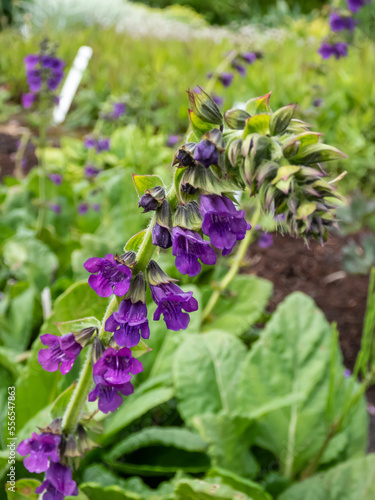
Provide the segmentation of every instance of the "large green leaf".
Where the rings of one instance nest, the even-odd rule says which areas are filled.
[[[207,414],[196,416],[193,420],[193,424],[197,429],[205,441],[209,444],[208,453],[210,455],[213,466],[225,468],[231,471],[247,477],[255,477],[258,470],[258,466],[255,459],[250,451],[250,447],[254,442],[254,427],[252,422],[245,418],[237,417],[224,412],[217,414]]]
[[[375,453],[365,457],[352,460],[343,463],[323,473],[318,474],[300,483],[294,485],[287,489],[279,498],[279,500],[370,500],[375,498]]]
[[[241,370],[241,364],[246,355],[246,349],[243,343],[232,335],[217,330],[204,334],[192,334],[187,337],[176,353],[174,360],[174,379],[179,411],[182,417],[187,421],[198,415],[206,413],[216,413],[222,410],[234,410],[236,406],[236,393],[238,377]]]
[[[321,312],[310,298],[300,293],[293,293],[280,305],[265,329],[260,339],[248,354],[242,369],[237,402],[238,411],[243,415],[253,415],[259,408],[278,398],[288,397],[291,404],[259,416],[256,434],[257,444],[273,452],[280,461],[284,472],[288,477],[292,477],[304,468],[319,451],[332,424],[327,405],[330,382],[329,370],[331,353],[331,328]],[[364,400],[355,410],[349,425],[342,431],[348,434],[348,444],[345,450],[346,458],[365,452],[367,437],[367,421]],[[341,362],[337,354],[335,361],[334,407],[337,413],[343,404],[345,381]],[[336,450],[336,457],[342,447]],[[333,439],[331,446],[336,445]],[[293,402],[293,394],[296,398]]]
[[[90,500],[102,500],[107,498],[113,500],[143,500],[143,497],[140,495],[131,491],[126,490],[117,485],[104,487],[97,483],[84,483],[80,485],[80,489],[85,493]]]
[[[259,319],[267,304],[272,292],[272,284],[268,281],[253,275],[239,275],[234,278],[229,287],[230,291],[230,295],[220,298],[212,313],[214,320],[205,327],[204,332],[213,329],[218,329],[226,331],[235,335],[240,335]]]
[[[10,489],[8,485],[7,496],[8,500],[38,500],[39,495],[35,493],[35,489],[41,484],[40,481],[33,479],[21,479],[15,482],[15,486]]]
[[[263,489],[261,485],[255,482],[241,476],[233,472],[217,467],[212,469],[207,473],[206,477],[212,478],[213,482],[221,482],[228,485],[234,489],[245,493],[254,500],[272,500],[271,496],[266,492]]]
[[[17,396],[17,418],[18,428],[21,429],[29,419],[55,400],[59,393],[58,384],[61,378],[60,372],[50,373],[45,371],[39,364],[37,359],[38,351],[43,347],[39,338],[33,344],[31,355],[18,380],[16,392]],[[77,283],[69,288],[55,302],[52,314],[44,324],[42,328],[42,333],[51,333],[59,336],[59,331],[55,323],[79,319],[92,316],[100,320],[103,316],[107,305],[107,299],[100,298],[86,283]]]
[[[253,500],[253,498],[242,492],[236,490],[225,484],[207,482],[197,479],[193,480],[189,479],[183,479],[177,485],[175,491],[175,496],[176,500],[210,500],[213,498],[220,500]]]
[[[187,429],[178,427],[165,427],[153,426],[131,434],[112,449],[107,455],[108,460],[114,460],[139,449],[144,447],[156,445],[170,446],[187,451],[200,451],[204,452],[207,446],[204,440],[197,434]]]

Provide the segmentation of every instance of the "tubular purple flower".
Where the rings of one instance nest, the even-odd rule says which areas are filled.
[[[65,496],[78,496],[78,489],[76,483],[72,478],[72,473],[70,467],[62,465],[59,463],[52,462],[45,475],[45,479],[40,486],[35,489],[35,493],[40,494],[46,490],[46,492],[43,496],[43,500],[63,500]]]
[[[261,248],[268,248],[272,246],[273,244],[273,238],[272,234],[265,232],[263,232],[260,236],[258,240],[258,246]]]
[[[139,343],[141,335],[145,339],[149,339],[150,333],[147,317],[147,307],[141,300],[134,303],[129,299],[121,301],[118,311],[114,312],[107,320],[105,324],[105,330],[108,332],[114,332],[114,340],[119,346],[134,347]]]
[[[234,76],[232,73],[228,72],[224,72],[220,74],[218,78],[224,87],[229,87],[232,83]]]
[[[97,176],[101,170],[95,167],[96,166],[86,165],[84,169],[84,173],[87,178],[93,178]]]
[[[112,116],[114,119],[118,119],[119,118],[125,113],[126,107],[125,103],[119,102],[118,103],[114,103],[113,107]]]
[[[166,325],[169,330],[177,331],[186,329],[190,321],[190,317],[188,313],[198,310],[198,302],[193,296],[193,292],[183,292],[178,286],[173,283],[162,283],[158,285],[150,285],[153,300],[157,304],[157,308],[154,314],[154,320],[159,321],[161,314],[163,314]]]
[[[172,246],[172,242],[171,233],[169,229],[157,223],[156,222],[154,226],[152,229],[152,241],[155,246],[158,246],[165,249],[169,248]]]
[[[41,90],[42,84],[42,80],[39,69],[32,69],[27,71],[27,82],[29,86],[31,92],[38,92]]]
[[[38,353],[38,363],[47,371],[54,372],[60,369],[60,372],[64,375],[70,371],[76,359],[82,350],[82,346],[76,341],[73,332],[60,337],[55,335],[49,334],[41,335],[40,339],[43,345],[48,346],[48,349],[41,349]]]
[[[27,93],[22,95],[22,104],[25,109],[27,109],[31,107],[32,105],[36,100],[36,95],[32,93]]]
[[[62,209],[61,205],[57,204],[51,204],[50,203],[49,208],[58,215],[60,215],[62,211]]]
[[[219,158],[219,153],[214,143],[204,138],[197,146],[194,152],[194,159],[200,163],[206,168],[208,168],[212,165],[217,165]]]
[[[96,151],[98,152],[109,151],[110,147],[110,140],[107,138],[102,138],[97,141],[96,147]]]
[[[334,45],[335,55],[336,59],[340,59],[342,57],[346,57],[348,53],[348,44],[345,42],[338,42]]]
[[[334,46],[328,43],[324,42],[323,42],[320,47],[318,51],[318,52],[321,56],[324,59],[328,59],[335,54]]]
[[[147,193],[143,195],[142,195],[138,203],[138,207],[143,208],[143,213],[146,213],[150,211],[155,211],[159,206],[160,205],[158,200],[154,198],[151,194]]]
[[[347,0],[348,7],[351,12],[355,13],[359,11],[365,4],[370,2],[370,0]]]
[[[104,413],[113,412],[122,404],[122,395],[129,395],[133,393],[134,389],[130,381],[133,374],[137,374],[143,371],[143,367],[141,362],[133,357],[129,348],[125,347],[118,351],[113,348],[107,348],[102,357],[96,362],[93,368],[93,377],[96,385],[93,391],[88,396],[88,401],[94,401],[99,397],[98,407]]]
[[[345,30],[348,30],[353,31],[355,27],[356,23],[354,19],[350,17],[346,16],[342,16],[334,12],[334,13],[331,14],[330,19],[330,25],[331,29],[333,32],[337,32]]]
[[[84,140],[84,145],[86,148],[87,149],[92,149],[96,147],[97,143],[97,142],[93,137],[89,136],[87,136]]]
[[[176,145],[180,140],[182,138],[178,135],[177,135],[172,134],[168,136],[167,144],[166,142],[167,147],[172,147]]]
[[[84,263],[84,267],[88,272],[92,273],[88,280],[89,285],[100,297],[108,297],[113,294],[120,296],[125,295],[129,289],[132,273],[130,269],[126,266],[117,262],[112,254],[108,254],[103,258],[98,258],[94,257],[90,258]]]
[[[51,173],[49,176],[50,180],[56,185],[58,186],[62,184],[63,178],[64,177],[60,174]]]
[[[251,64],[255,62],[257,58],[256,54],[253,52],[248,52],[240,54],[242,58],[247,64]]]
[[[47,86],[50,91],[53,91],[57,89],[63,77],[63,73],[64,72],[60,71],[52,74],[47,80]]]
[[[233,67],[242,77],[246,76],[246,69],[243,65],[236,62],[233,63]]]
[[[213,246],[222,250],[222,256],[228,255],[231,252],[237,241],[242,240],[245,236],[247,230],[251,229],[251,227],[244,218],[245,214],[243,210],[237,211],[232,201],[225,196],[213,195],[201,195],[200,200],[200,211],[203,217],[202,229],[204,234],[208,235]]]
[[[216,254],[207,241],[204,240],[197,232],[179,227],[174,227],[172,231],[172,247],[173,255],[176,257],[175,264],[177,268],[182,274],[186,274],[192,277],[198,275],[200,272],[202,267],[198,260],[207,265],[214,265],[216,262]]]
[[[215,103],[219,106],[221,106],[223,103],[223,98],[216,94],[212,94],[212,98]]]
[[[39,62],[39,55],[35,54],[28,54],[24,59],[24,63],[26,67],[26,70],[30,70],[35,68],[35,67]]]
[[[46,433],[44,432],[39,435],[34,432],[31,437],[20,442],[17,448],[17,452],[22,456],[30,455],[23,460],[24,465],[27,470],[32,473],[38,473],[45,472],[48,468],[49,461],[54,462],[58,462],[60,461],[58,450],[60,444],[61,438],[59,434]]]

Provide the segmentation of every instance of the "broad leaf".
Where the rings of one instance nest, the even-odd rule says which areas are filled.
[[[176,500],[209,500],[213,498],[220,500],[251,500],[253,499],[244,493],[237,491],[225,484],[206,482],[201,480],[183,479],[177,485],[175,491],[175,496]]]
[[[164,187],[163,180],[157,175],[141,175],[133,174],[133,181],[139,198],[144,194],[146,190],[159,186]]]
[[[9,484],[7,487],[7,496],[8,500],[38,500],[39,494],[35,493],[35,489],[41,484],[40,481],[33,479],[21,479],[15,482],[15,486],[10,489]]]
[[[272,500],[271,496],[257,483],[241,476],[235,473],[222,468],[216,467],[207,472],[206,477],[212,478],[213,482],[218,482],[226,484],[234,489],[242,492],[246,494],[253,500]]]

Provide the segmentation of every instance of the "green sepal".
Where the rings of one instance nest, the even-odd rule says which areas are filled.
[[[147,268],[146,274],[148,282],[151,286],[157,286],[155,285],[165,284],[178,281],[178,280],[172,278],[167,275],[154,260],[150,260],[149,264]]]
[[[194,134],[197,141],[200,141],[201,137],[215,127],[215,125],[211,123],[204,121],[191,110],[190,109],[188,110],[189,114],[189,120]]]
[[[136,253],[138,250],[143,241],[145,235],[147,231],[147,229],[145,229],[140,232],[132,236],[125,245],[124,247],[124,251],[129,252],[127,251],[132,251]]]
[[[315,212],[317,206],[315,202],[307,202],[300,205],[297,210],[296,218],[306,220],[311,214]]]
[[[187,168],[182,176],[180,186],[181,187],[184,185],[189,185],[196,189],[199,189],[204,192],[211,194],[220,194],[224,191],[233,189],[232,187],[228,182],[221,179],[215,174],[211,168],[206,169],[203,165],[197,164],[196,166]]]
[[[190,107],[195,114],[202,120],[211,124],[222,125],[223,121],[223,117],[219,108],[210,95],[205,92],[201,87],[199,87],[200,93],[194,91],[187,91],[189,98]]]
[[[156,211],[156,221],[159,225],[169,229],[172,227],[172,215],[170,206],[169,202],[165,199],[161,205]]]
[[[243,138],[245,138],[251,134],[258,133],[264,135],[269,134],[270,116],[267,114],[257,114],[247,119],[246,124],[244,129]]]
[[[246,121],[249,117],[250,119],[250,114],[243,110],[239,109],[232,109],[227,111],[224,115],[224,120],[230,129],[239,130],[245,129]]]
[[[281,134],[287,129],[293,117],[296,108],[296,104],[292,104],[279,109],[272,114],[270,120],[270,132],[273,136]]]
[[[275,184],[281,180],[286,180],[292,175],[299,171],[301,167],[300,167],[293,165],[289,165],[285,166],[281,166],[278,170],[276,177],[273,179],[271,184]]]
[[[291,160],[292,163],[305,164],[312,164],[329,161],[336,160],[349,157],[346,154],[335,148],[324,144],[318,143],[316,144],[309,145],[303,148],[300,147],[299,152]]]
[[[271,109],[269,105],[269,102],[272,92],[269,92],[269,93],[263,96],[258,97],[250,99],[246,104],[245,109],[250,115],[254,115],[260,113],[267,113],[271,112]]]
[[[242,149],[242,139],[239,138],[232,141],[227,148],[227,153],[228,159],[233,168],[234,167],[239,166],[243,161],[243,157],[241,153]]]
[[[163,180],[159,176],[155,175],[144,175],[132,174],[134,184],[139,198],[143,195],[146,191],[156,187],[164,187]]]
[[[178,206],[175,213],[174,218],[174,226],[179,226],[191,230],[197,230],[201,229],[203,219],[199,209],[199,205],[196,201],[192,201],[187,204]]]
[[[132,280],[128,291],[124,297],[124,300],[129,300],[134,304],[140,301],[145,304],[146,300],[146,285],[144,275],[142,271],[139,271],[135,277]]]
[[[242,146],[242,153],[245,157],[244,166],[244,175],[245,181],[251,189],[256,170],[265,160],[269,160],[271,156],[270,150],[271,146],[271,140],[267,137],[257,133],[247,137]]]

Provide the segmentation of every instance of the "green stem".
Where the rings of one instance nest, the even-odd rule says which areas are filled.
[[[230,268],[226,275],[222,279],[218,287],[212,294],[202,314],[203,321],[207,321],[211,313],[222,294],[236,275],[247,252],[249,245],[253,242],[255,235],[255,231],[251,230],[246,232],[245,238],[241,242],[239,246]],[[260,218],[260,208],[259,205],[252,219],[252,225],[254,228]]]
[[[72,396],[67,407],[63,418],[62,427],[64,433],[68,434],[73,432],[78,424],[81,412],[93,384],[91,357],[92,345],[90,344],[87,349],[86,358],[76,386]],[[114,295],[110,300],[102,321],[98,335],[101,339],[105,333],[105,322],[117,306],[117,299]]]
[[[42,116],[39,133],[40,166],[39,185],[39,207],[38,216],[36,224],[36,234],[39,235],[43,227],[44,223],[44,219],[46,206],[45,183],[46,168],[45,167],[46,163],[45,162],[46,137],[47,131],[47,120],[46,113],[41,112]]]

